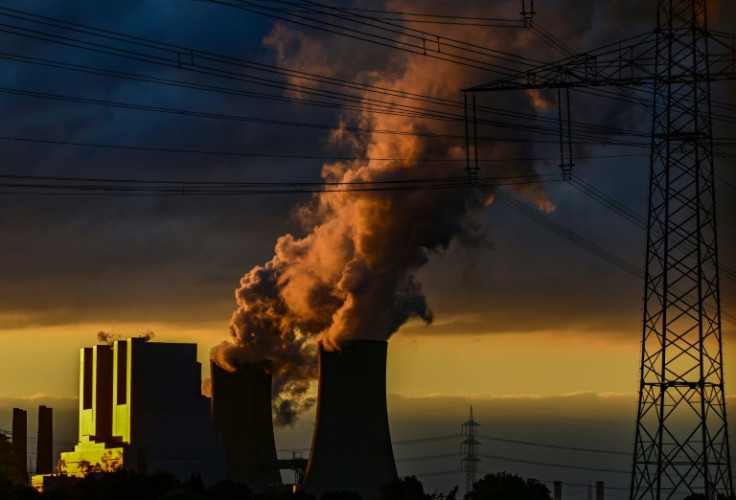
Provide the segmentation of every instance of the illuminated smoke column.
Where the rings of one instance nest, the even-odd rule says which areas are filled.
[[[242,279],[236,294],[238,306],[231,319],[231,339],[212,350],[212,358],[221,366],[232,369],[240,361],[272,360],[277,423],[290,423],[296,414],[313,403],[304,396],[316,374],[316,340],[321,340],[327,350],[336,349],[347,340],[386,340],[413,317],[429,323],[433,316],[415,274],[433,252],[443,251],[455,240],[465,244],[484,244],[486,239],[474,218],[492,199],[491,195],[472,189],[431,189],[405,191],[370,191],[343,193],[320,193],[298,211],[305,236],[283,235],[276,243],[274,257],[264,265],[253,268]],[[463,135],[463,122],[432,120],[369,111],[343,112],[342,123],[371,130],[395,130],[419,135],[337,132],[330,137],[333,144],[350,149],[356,157],[401,159],[393,161],[362,160],[324,164],[322,177],[329,182],[378,182],[466,175],[463,162],[421,161],[427,158],[441,160],[466,158],[464,141],[422,137],[422,133]],[[294,31],[290,26],[277,24],[265,42],[277,50],[282,66],[349,79],[436,98],[461,100],[459,89],[488,79],[488,74],[438,60],[360,45],[361,57],[354,56],[357,47],[341,38],[336,45],[315,35]],[[534,175],[531,163],[502,163],[488,176]],[[483,157],[523,155],[520,145],[484,144]],[[536,184],[524,187],[522,193],[544,209],[551,209],[543,188]],[[465,28],[458,38],[488,41],[489,30]],[[394,97],[382,96],[383,101],[417,105]],[[520,105],[531,109],[530,97],[520,94]],[[338,59],[322,63],[317,55]],[[435,9],[449,8],[447,1]],[[376,96],[365,94],[365,103]]]

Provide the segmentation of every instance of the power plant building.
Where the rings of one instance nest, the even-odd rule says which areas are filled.
[[[79,442],[72,451],[62,453],[57,468],[60,475],[83,477],[91,472],[109,472],[124,469],[147,473],[159,470],[171,471],[183,481],[198,473],[206,486],[225,478],[249,483],[258,492],[281,486],[280,468],[285,461],[277,460],[271,410],[271,370],[268,362],[242,364],[230,372],[211,362],[212,402],[201,394],[201,368],[196,359],[197,344],[147,342],[141,337],[80,349]],[[302,489],[318,498],[331,491],[355,491],[365,500],[377,499],[381,484],[397,476],[389,430],[386,400],[386,367],[387,341],[356,340],[344,343],[339,351],[328,351],[319,345],[319,387],[317,411],[311,449]],[[41,491],[48,476],[36,475],[32,484]],[[39,440],[47,424],[39,421]]]
[[[114,471],[122,468],[144,472],[163,470],[171,471],[184,480],[196,473],[200,473],[205,484],[211,484],[225,476],[225,456],[217,435],[210,427],[210,404],[208,398],[201,395],[201,368],[196,359],[196,344],[147,342],[143,337],[116,341],[112,344],[83,348],[80,353],[80,385],[79,442],[73,451],[62,453],[58,471],[71,476],[83,476],[92,471]]]

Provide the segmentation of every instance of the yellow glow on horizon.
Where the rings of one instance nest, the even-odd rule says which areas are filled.
[[[639,359],[637,342],[616,342],[614,337],[591,339],[589,335],[572,335],[567,332],[546,331],[546,332],[479,335],[436,336],[406,335],[399,334],[390,341],[388,370],[389,390],[409,394],[475,395],[479,396],[528,395],[547,396],[581,392],[627,393],[636,391]]]
[[[3,347],[0,351],[0,377],[14,382],[0,388],[0,397],[27,397],[34,394],[42,394],[57,397],[77,397],[79,390],[79,349],[97,344],[96,333],[101,330],[112,333],[124,338],[137,336],[148,329],[155,333],[154,341],[193,343],[198,344],[198,359],[208,371],[209,349],[228,337],[228,320],[216,324],[208,323],[178,324],[164,323],[87,323],[53,326],[39,326],[2,330]]]
[[[529,333],[434,335],[431,330],[411,327],[399,332],[389,340],[387,383],[388,391],[413,396],[432,394],[477,396],[532,395],[547,396],[589,391],[599,393],[634,393],[638,385],[639,343],[637,332],[578,332],[552,330]],[[49,326],[2,331],[4,346],[0,353],[0,376],[15,383],[2,388],[1,397],[27,397],[34,394],[46,394],[54,397],[73,398],[78,394],[79,348],[96,344],[96,331],[103,330],[125,337],[138,335],[148,329],[156,334],[154,341],[197,343],[203,378],[209,377],[209,350],[228,337],[228,321],[214,324],[90,323],[60,326]],[[724,325],[724,359],[727,394],[736,393],[736,387],[730,385],[736,365],[736,351],[730,348],[734,330]]]

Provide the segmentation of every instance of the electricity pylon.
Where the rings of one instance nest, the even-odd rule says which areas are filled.
[[[701,494],[709,500],[719,495],[734,495],[724,393],[722,343],[715,204],[710,82],[736,78],[736,36],[708,31],[706,0],[658,0],[656,31],[519,74],[465,90],[472,93],[503,90],[640,85],[653,92],[648,219],[643,332],[638,409],[630,495],[631,499],[681,498],[689,494]],[[477,175],[478,165],[467,165],[470,176]]]
[[[471,491],[476,480],[477,471],[477,467],[480,460],[478,457],[478,447],[480,443],[476,438],[476,427],[481,426],[473,419],[473,410],[471,405],[470,409],[469,420],[462,424],[461,432],[466,438],[461,444],[461,452],[465,455],[461,460],[461,470],[466,471],[466,482],[465,489],[466,493]]]

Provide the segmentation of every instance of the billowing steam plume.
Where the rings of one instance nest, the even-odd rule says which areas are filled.
[[[312,402],[304,397],[317,371],[315,342],[320,339],[328,349],[339,349],[342,341],[353,339],[387,339],[412,317],[430,323],[433,316],[415,274],[433,252],[445,250],[454,240],[462,244],[483,244],[487,240],[473,217],[492,201],[492,194],[472,189],[320,193],[298,212],[306,236],[298,237],[288,234],[277,239],[273,260],[246,273],[236,294],[238,305],[230,323],[231,339],[212,349],[211,357],[224,368],[265,358],[273,361],[274,395],[278,423],[288,423]],[[460,89],[495,78],[493,74],[433,59],[363,44],[358,46],[345,39],[329,40],[324,35],[299,32],[279,23],[265,41],[279,52],[280,65],[431,97],[461,100]],[[465,141],[381,133],[354,135],[347,132],[332,134],[333,145],[350,149],[356,157],[402,159],[393,161],[349,161],[323,165],[322,177],[330,182],[391,181],[421,178],[440,178],[465,175],[464,164],[422,160],[465,159]],[[342,114],[343,123],[368,129],[463,135],[463,122],[424,119],[369,111]],[[422,2],[422,8],[433,12],[484,17],[480,2],[436,2]],[[485,28],[443,28],[443,33],[480,44],[498,45],[499,31]],[[484,158],[531,156],[519,146],[509,143],[484,144]],[[517,176],[534,174],[532,163],[501,163],[485,176]],[[552,209],[539,183],[518,189],[544,209]],[[509,36],[506,48],[523,51],[529,37],[502,30],[501,34]],[[518,109],[531,109],[531,97],[522,93],[512,96]],[[396,98],[382,96],[385,101],[401,102]],[[462,116],[462,108],[451,111]]]
[[[98,343],[101,343],[111,345],[117,340],[120,340],[122,337],[118,334],[112,333],[101,330],[97,332],[96,336]]]
[[[112,345],[116,340],[120,340],[124,337],[118,334],[101,330],[97,332],[96,336],[98,343],[102,343]],[[140,334],[135,337],[141,338],[146,341],[150,341],[155,337],[155,333],[150,330],[145,330]]]

